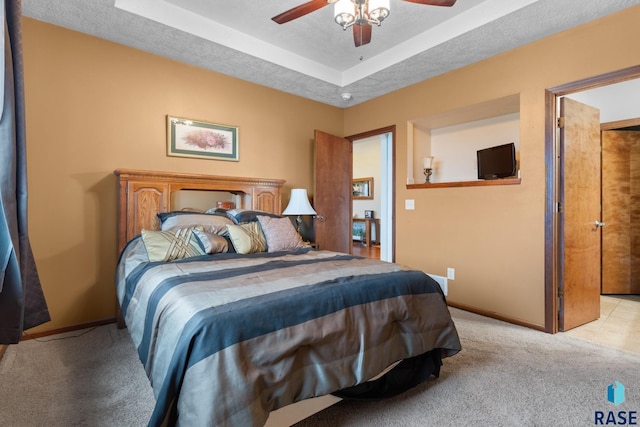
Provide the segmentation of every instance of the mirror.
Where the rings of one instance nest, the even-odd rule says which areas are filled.
[[[368,177],[366,178],[358,178],[352,180],[352,199],[373,199],[373,177]]]

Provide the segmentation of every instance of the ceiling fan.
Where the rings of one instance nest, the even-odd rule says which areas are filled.
[[[356,47],[371,43],[372,24],[381,25],[381,23],[389,14],[389,0],[311,0],[284,12],[272,18],[273,21],[279,24],[283,24],[306,15],[330,4],[335,4],[335,10],[334,12],[335,22],[345,30],[353,26],[354,43]],[[403,1],[425,5],[450,7],[454,5],[457,0],[403,0]]]

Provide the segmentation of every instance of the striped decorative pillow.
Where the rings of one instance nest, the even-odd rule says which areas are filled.
[[[229,244],[226,238],[217,234],[207,232],[203,231],[198,228],[193,228],[193,232],[200,241],[202,245],[205,252],[211,254],[228,252],[228,248]],[[226,227],[225,230],[226,233]]]
[[[259,223],[257,221],[235,225],[226,225],[229,236],[237,253],[242,254],[248,254],[266,251],[266,241]]]
[[[199,240],[193,232],[193,230],[188,228],[183,228],[169,231],[156,231],[142,230],[142,238],[150,261],[155,262],[164,262],[197,256],[206,254],[205,253]]]

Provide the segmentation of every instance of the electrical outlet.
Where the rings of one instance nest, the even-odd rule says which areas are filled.
[[[447,279],[451,280],[455,280],[455,268],[447,268]]]

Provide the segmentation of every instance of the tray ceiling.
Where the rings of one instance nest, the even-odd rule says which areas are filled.
[[[391,13],[380,27],[374,26],[371,44],[355,48],[351,31],[343,31],[333,20],[333,6],[328,6],[285,24],[276,24],[271,18],[308,0],[259,1],[255,0],[23,0],[23,12],[26,16],[146,51],[334,106],[348,107],[486,58],[638,4],[639,0],[460,0],[451,8],[421,5],[397,0],[391,0]],[[343,93],[351,93],[351,100],[343,100]]]

